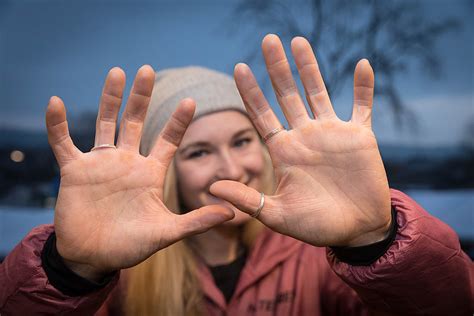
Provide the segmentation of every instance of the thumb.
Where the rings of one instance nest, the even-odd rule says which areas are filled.
[[[185,214],[178,216],[177,223],[180,228],[181,232],[177,239],[180,239],[192,235],[204,232],[215,226],[223,223],[234,218],[235,214],[231,209],[223,206],[213,205],[205,206]]]
[[[234,181],[227,180],[224,180],[213,183],[210,188],[210,192],[217,197],[227,201],[234,205],[234,206],[250,215],[254,215],[258,209],[260,205],[261,201],[261,193],[254,189],[249,187],[242,183]],[[265,196],[265,200],[264,209],[260,212],[259,219],[261,219],[263,215],[266,205],[268,205],[268,198],[269,197]]]

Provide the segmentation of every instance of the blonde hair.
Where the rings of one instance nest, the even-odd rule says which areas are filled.
[[[198,277],[198,266],[192,251],[186,240],[182,240],[158,252],[140,264],[128,270],[126,277],[127,282],[126,289],[126,296],[124,309],[127,315],[202,315],[206,313],[203,295]],[[174,162],[169,167],[165,181],[164,194],[164,203],[170,210],[180,213],[180,207]],[[263,144],[263,153],[265,164],[262,176],[262,186],[261,191],[267,194],[272,194],[275,186],[274,181],[273,168],[270,156],[265,146]],[[242,235],[242,243],[250,250],[263,226],[258,220],[251,220],[244,225]]]

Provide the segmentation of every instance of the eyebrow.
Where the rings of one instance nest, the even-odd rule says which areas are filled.
[[[183,148],[179,150],[180,155],[181,154],[187,150],[192,147],[205,147],[210,145],[210,143],[205,141],[196,141],[198,142],[194,142],[187,145]],[[234,139],[246,133],[254,130],[255,129],[250,127],[239,131],[235,133],[232,137],[232,139]]]

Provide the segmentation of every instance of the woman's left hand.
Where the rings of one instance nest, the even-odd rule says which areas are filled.
[[[281,125],[265,98],[248,66],[239,63],[235,69],[235,80],[247,110],[259,133],[266,142],[272,159],[276,178],[276,190],[273,196],[265,196],[265,203],[258,219],[272,229],[316,246],[361,246],[382,240],[386,237],[391,221],[391,206],[388,182],[371,124],[374,81],[373,70],[367,60],[360,60],[356,67],[354,77],[354,101],[351,121],[343,121],[336,116],[326,89],[313,52],[308,41],[300,37],[293,39],[291,48],[305,91],[308,102],[315,118],[309,116],[294,80],[280,39],[275,35],[267,35],[263,41],[262,46],[267,68],[279,103],[288,121],[290,129],[274,133]],[[228,201],[249,214],[254,214],[260,204],[260,192],[238,182],[225,180],[214,183],[211,187],[212,194]]]

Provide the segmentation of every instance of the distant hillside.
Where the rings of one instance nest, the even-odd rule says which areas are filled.
[[[35,131],[19,130],[4,128],[0,128],[0,150],[14,150],[12,149],[26,150],[43,149],[49,147],[46,130],[42,131]],[[80,130],[71,130],[71,135],[75,144],[82,150],[88,150],[93,146],[95,130],[88,131]]]
[[[48,146],[47,137],[46,131],[42,132],[35,131],[31,131],[17,130],[0,128],[0,149],[11,148],[25,149],[34,148],[39,148],[43,147]]]
[[[396,162],[407,161],[415,159],[425,159],[435,161],[445,160],[454,157],[464,156],[468,154],[465,149],[459,146],[447,146],[439,147],[435,146],[429,147],[397,145],[388,145],[380,144],[379,147],[382,156],[384,160],[388,160]]]

